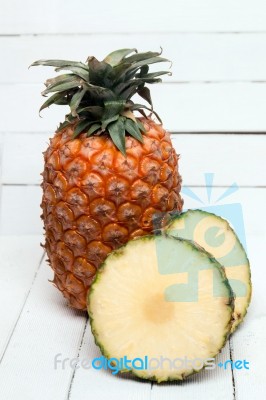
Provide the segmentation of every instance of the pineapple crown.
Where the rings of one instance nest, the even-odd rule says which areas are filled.
[[[161,57],[161,52],[152,52],[138,53],[136,49],[121,49],[108,54],[103,61],[99,61],[93,56],[88,57],[86,63],[62,60],[37,60],[31,66],[45,65],[55,67],[55,72],[66,70],[71,72],[49,79],[45,83],[46,89],[42,92],[43,96],[51,95],[41,107],[40,111],[53,104],[62,105],[69,105],[70,111],[66,116],[64,122],[59,125],[59,130],[75,122],[74,138],[84,132],[89,136],[95,134],[108,133],[118,149],[125,155],[125,135],[128,134],[143,143],[142,133],[145,133],[145,128],[139,119],[133,113],[137,111],[146,118],[146,110],[155,115],[161,123],[161,119],[153,109],[150,90],[144,85],[161,82],[160,75],[170,74],[170,71],[149,72],[149,64],[170,61]],[[148,105],[134,103],[131,99],[136,93],[146,101]]]

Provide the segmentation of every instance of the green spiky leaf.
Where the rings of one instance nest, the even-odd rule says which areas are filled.
[[[82,85],[87,88],[87,90],[91,97],[94,97],[96,102],[98,101],[102,103],[103,101],[114,100],[116,99],[116,97],[114,93],[111,89],[104,87],[99,86],[92,84],[86,82]]]
[[[87,120],[83,120],[79,122],[76,127],[74,131],[73,137],[75,138],[76,137],[81,133],[85,131],[86,129],[87,128],[88,128],[91,123],[91,122]]]
[[[40,113],[43,109],[44,109],[55,103],[64,97],[67,93],[68,92],[59,92],[61,93],[56,93],[49,97],[42,105],[39,110]]]
[[[160,122],[162,122],[158,114],[152,109],[148,107],[141,104],[134,104],[132,107],[133,110],[138,110],[139,112],[143,111],[143,109],[147,110],[151,112],[151,114],[154,114]],[[146,117],[145,113],[144,116]]]
[[[77,75],[82,79],[86,81],[90,80],[89,79],[89,69],[84,70],[86,69],[76,66],[66,66],[62,67],[59,67],[54,70],[57,72],[58,72],[62,70],[68,70]]]
[[[70,75],[59,82],[53,83],[48,85],[48,86],[42,93],[44,96],[49,93],[55,92],[59,92],[68,90],[74,88],[78,88],[85,82],[80,79],[80,78],[72,74]]]
[[[89,67],[90,81],[95,85],[100,85],[108,88],[112,86],[112,81],[114,77],[114,73],[113,69],[108,63],[104,62],[105,61],[100,62],[94,57],[89,57],[88,62]]]
[[[127,62],[130,63],[137,62],[135,63],[142,61],[149,60],[152,58],[156,58],[162,54],[158,52],[147,52],[145,53],[138,53],[133,55],[129,57],[127,57]],[[145,62],[145,64],[149,64],[149,62]]]
[[[159,76],[166,75],[167,75],[171,76],[171,72],[167,71],[159,71],[157,72],[144,74],[142,75],[141,73],[134,75],[137,77],[141,77],[143,79],[147,80],[155,78]]]
[[[59,131],[65,128],[70,125],[69,121],[65,121],[62,123],[60,123],[58,129],[57,127],[57,131]]]
[[[90,136],[101,128],[101,124],[99,123],[95,123],[91,125],[86,135],[87,137]]]
[[[108,101],[104,103],[104,110],[103,119],[108,119],[114,116],[114,115],[118,115],[124,110],[126,101],[122,100],[118,100],[114,101]]]
[[[80,103],[86,92],[86,89],[81,89],[75,93],[72,98],[70,102],[70,104],[71,114],[74,116],[78,116],[77,109]]]
[[[145,100],[152,106],[150,107],[153,107],[152,100],[149,88],[144,86],[140,88],[137,91],[138,95],[142,97]]]
[[[54,104],[59,105],[68,105],[69,103],[69,101],[67,97],[63,96],[62,95],[59,99],[54,101]],[[62,93],[61,91],[60,93]]]
[[[146,132],[145,128],[141,121],[137,118],[136,117],[136,122],[138,126],[140,131],[145,134]]]
[[[105,57],[103,61],[104,61],[113,67],[117,65],[128,55],[134,52],[138,52],[137,51],[136,49],[122,49],[112,52]]]
[[[108,130],[113,142],[121,153],[125,156],[126,156],[125,142],[125,126],[124,122],[122,118],[119,118],[118,120],[108,125]]]
[[[87,106],[89,107],[78,108],[78,114],[88,118],[101,119],[102,117],[104,108],[100,106]]]
[[[137,123],[132,120],[128,118],[126,118],[125,123],[125,130],[133,137],[142,143],[143,143],[143,140],[142,135],[140,131]]]
[[[34,62],[29,66],[40,66],[38,65],[46,66],[50,66],[59,68],[64,67],[72,67],[70,66],[85,68],[83,69],[87,70],[87,66],[84,64],[80,62],[63,60],[39,60]]]
[[[140,141],[145,131],[143,124],[134,116],[134,111],[138,111],[147,119],[145,109],[154,114],[161,122],[158,115],[153,109],[151,94],[147,85],[160,82],[162,75],[169,74],[169,71],[148,72],[150,65],[169,61],[161,56],[161,52],[146,52],[138,53],[136,49],[125,49],[115,51],[109,54],[101,62],[91,55],[85,63],[66,60],[39,60],[33,63],[32,66],[42,65],[54,67],[56,72],[69,71],[47,80],[45,84],[46,88],[42,93],[45,97],[49,95],[40,110],[48,107],[53,104],[69,105],[70,111],[65,118],[65,123],[58,128],[71,124],[75,125],[74,138],[83,132],[87,132],[87,135],[109,133],[116,146],[125,154],[125,134],[130,135]],[[149,106],[142,104],[135,104],[132,98],[136,93],[145,100]]]

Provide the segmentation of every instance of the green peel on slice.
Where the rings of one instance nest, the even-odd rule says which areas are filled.
[[[232,333],[243,320],[250,302],[251,296],[251,275],[249,262],[245,251],[233,229],[226,220],[214,214],[200,210],[189,210],[179,215],[174,216],[172,220],[168,226],[166,231],[169,235],[194,241],[215,257],[216,260],[225,268],[225,272],[233,291],[235,295],[235,308],[233,316],[234,320],[232,327]]]
[[[150,360],[155,358],[182,359],[204,361],[209,358],[214,358],[224,345],[231,330],[234,298],[233,293],[221,265],[204,250],[196,246],[191,241],[164,236],[147,236],[130,241],[124,246],[110,254],[100,268],[88,294],[88,309],[91,327],[96,343],[106,358],[118,359],[126,357],[131,360],[146,357]],[[141,369],[131,366],[123,371],[129,371],[141,378],[161,382],[171,380],[181,380],[203,368],[194,364],[172,366],[166,361],[163,365],[149,369]]]

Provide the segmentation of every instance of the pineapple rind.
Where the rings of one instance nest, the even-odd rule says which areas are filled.
[[[175,237],[181,237],[181,235],[186,239],[191,239],[190,234],[181,234],[179,236],[175,228],[177,222],[184,220],[192,215],[196,216],[200,214],[201,215],[212,217],[221,221],[225,224],[227,230],[235,236],[236,245],[240,249],[241,255],[245,261],[245,265],[247,269],[247,279],[245,283],[248,291],[246,298],[246,303],[244,309],[242,306],[239,310],[241,312],[239,315],[238,309],[238,302],[236,297],[235,304],[234,321],[232,325],[231,333],[234,333],[237,328],[243,321],[247,313],[247,310],[251,301],[252,291],[251,272],[249,259],[242,244],[236,234],[234,230],[228,221],[221,217],[216,215],[216,214],[201,210],[194,210],[190,209],[178,215],[174,215],[170,220],[165,230],[166,234]],[[225,274],[228,271],[226,265],[224,266]],[[222,258],[217,260],[223,265]]]
[[[108,136],[103,135],[86,138],[84,134],[72,141],[74,125],[59,132],[53,137],[45,154],[45,166],[43,176],[43,192],[42,204],[45,233],[45,246],[50,264],[54,272],[54,284],[63,294],[74,308],[86,310],[86,294],[94,277],[96,270],[103,261],[108,253],[134,237],[148,234],[154,230],[154,217],[175,210],[181,211],[183,203],[180,195],[181,179],[178,170],[178,157],[170,140],[170,134],[160,125],[149,119],[141,118],[146,130],[143,144],[131,137],[126,136],[127,159],[118,151]]]
[[[102,343],[101,338],[95,326],[95,320],[93,312],[90,308],[91,299],[97,286],[100,282],[103,273],[108,266],[109,261],[115,258],[123,256],[125,249],[129,246],[134,245],[135,242],[154,240],[155,237],[158,238],[158,236],[149,235],[138,238],[132,240],[123,246],[109,254],[98,270],[97,274],[90,290],[87,295],[87,300],[89,317],[91,328],[95,343],[100,349],[104,357],[108,359],[114,356],[108,352],[104,344]],[[230,310],[230,317],[227,324],[224,329],[224,334],[221,339],[221,342],[216,351],[209,355],[209,357],[215,357],[221,350],[225,344],[231,331],[233,320],[232,315],[234,308],[234,295],[225,274],[224,269],[208,252],[199,246],[194,244],[194,242],[185,239],[172,237],[172,236],[164,235],[164,237],[168,239],[173,239],[190,245],[192,250],[206,254],[212,264],[217,270],[221,276],[222,280],[221,283],[225,286],[228,296],[228,300],[227,305]],[[179,374],[178,372],[167,377],[160,377],[155,374],[153,375],[147,376],[140,371],[133,369],[120,371],[121,373],[130,372],[137,377],[145,380],[154,381],[159,383],[169,381],[181,381],[194,374],[202,371],[205,367],[201,369],[191,369],[185,373]]]
[[[134,237],[138,237],[154,231],[153,216],[159,214],[182,209],[183,201],[180,196],[181,178],[178,172],[178,157],[172,145],[169,133],[163,129],[162,122],[154,108],[148,85],[161,82],[161,75],[172,74],[168,71],[149,72],[150,65],[170,61],[161,57],[162,51],[138,52],[135,48],[114,50],[101,61],[90,55],[84,63],[78,61],[42,59],[34,62],[32,66],[50,66],[63,73],[45,81],[45,90],[41,93],[46,99],[40,111],[52,105],[67,105],[71,108],[65,117],[64,123],[60,123],[44,155],[42,214],[45,231],[45,247],[48,257],[48,262],[54,271],[53,285],[60,290],[71,306],[77,309],[86,310],[86,294],[94,277],[96,270],[108,253]],[[133,101],[136,93],[148,104],[140,104]],[[153,115],[158,123],[151,120]]]

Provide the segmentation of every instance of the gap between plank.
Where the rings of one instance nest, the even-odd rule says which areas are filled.
[[[3,37],[26,37],[30,36],[35,37],[42,36],[40,37],[47,36],[49,37],[54,36],[56,37],[61,36],[63,37],[68,36],[107,36],[119,36],[123,35],[130,36],[138,34],[139,35],[168,35],[174,34],[175,35],[233,35],[231,34],[240,35],[252,34],[259,35],[266,35],[266,30],[257,30],[248,31],[250,30],[232,31],[199,31],[195,30],[187,31],[178,31],[172,30],[163,31],[134,31],[108,32],[72,32],[46,32],[32,33],[34,32],[26,33],[4,33],[0,34],[0,38]]]
[[[88,324],[89,318],[87,315],[85,323],[84,328],[80,342],[80,344],[78,349],[77,358],[76,356],[77,361],[75,365],[74,370],[71,377],[69,387],[67,396],[67,400],[70,400],[71,394],[71,392],[73,384],[75,378],[76,370],[77,365],[79,360],[80,354],[84,340],[85,335]]]
[[[2,186],[8,187],[12,186],[19,187],[39,187],[41,186],[41,182],[40,184],[38,183],[2,183]]]
[[[6,134],[1,135],[0,133],[0,207],[1,209],[2,195],[2,188],[3,184],[2,180],[3,164],[3,136]],[[1,225],[1,221],[0,219],[0,223]]]
[[[236,397],[236,389],[234,373],[233,369],[234,357],[233,345],[231,339],[231,337],[229,337],[229,350],[231,365],[231,375],[232,379],[233,393],[233,400],[237,400]]]
[[[1,365],[9,345],[14,333],[21,316],[28,298],[32,288],[35,282],[42,263],[44,259],[46,253],[44,251],[39,262],[30,286],[30,287],[23,303],[20,311],[12,330],[6,345],[4,349],[3,353],[0,359],[0,365]]]

